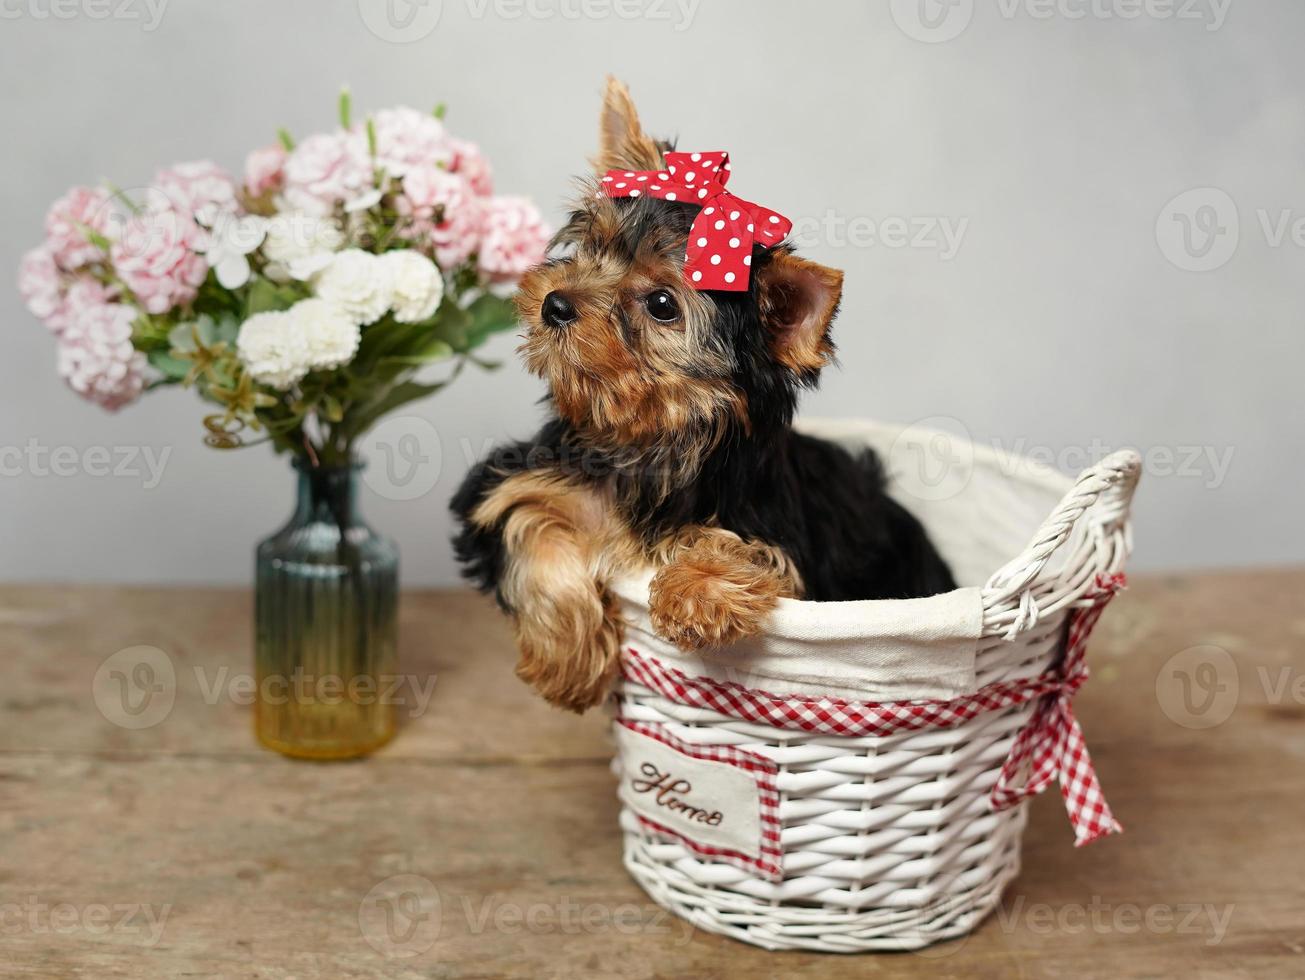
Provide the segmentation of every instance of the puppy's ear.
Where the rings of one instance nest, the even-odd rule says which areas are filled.
[[[768,330],[772,356],[780,363],[800,374],[817,372],[832,360],[835,348],[829,337],[830,326],[836,313],[841,295],[843,272],[797,257],[785,248],[774,250],[756,270],[760,317]]]
[[[646,135],[641,127],[634,104],[626,86],[614,77],[608,76],[601,114],[599,130],[599,150],[593,162],[599,176],[612,169],[655,170],[662,166],[662,151],[657,141]]]

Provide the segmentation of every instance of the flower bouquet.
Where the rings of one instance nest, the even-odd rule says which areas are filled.
[[[52,206],[45,220],[46,241],[22,258],[18,287],[29,308],[56,335],[58,371],[75,392],[113,411],[158,386],[190,386],[215,409],[203,419],[205,442],[222,449],[264,442],[293,456],[300,475],[299,503],[289,525],[259,546],[257,596],[260,738],[284,752],[320,757],[358,754],[389,738],[394,709],[360,695],[326,711],[320,698],[302,698],[305,680],[277,706],[270,701],[306,664],[319,673],[307,685],[370,678],[393,668],[397,550],[361,523],[354,506],[357,441],[380,417],[449,383],[490,335],[516,325],[510,293],[520,274],[543,257],[549,233],[536,208],[525,198],[495,195],[490,167],[476,145],[447,132],[442,113],[399,107],[355,121],[347,90],[339,100],[340,127],[296,141],[289,133],[249,155],[241,182],[210,161],[176,164],[134,194],[111,186],[74,188]],[[426,369],[444,362],[443,376],[430,378]]]

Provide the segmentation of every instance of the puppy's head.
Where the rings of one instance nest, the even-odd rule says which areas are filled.
[[[612,198],[598,195],[593,182],[554,241],[551,258],[523,278],[517,301],[526,330],[523,350],[528,368],[548,381],[557,412],[575,426],[610,443],[633,446],[686,446],[720,438],[734,425],[747,432],[791,420],[798,387],[813,385],[835,351],[828,332],[841,294],[842,273],[796,257],[788,246],[753,247],[747,291],[698,291],[685,279],[684,264],[689,229],[700,208],[695,205],[646,197]],[[670,145],[644,135],[626,86],[609,78],[600,125],[600,150],[594,162],[598,176],[610,169],[658,170]]]

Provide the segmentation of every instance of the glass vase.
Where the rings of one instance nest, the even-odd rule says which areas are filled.
[[[342,759],[365,755],[386,743],[395,733],[395,704],[386,694],[397,674],[398,546],[366,526],[357,510],[357,490],[361,464],[316,467],[298,460],[296,507],[288,523],[257,546],[255,621],[256,675],[255,730],[261,744],[289,756],[314,759]]]

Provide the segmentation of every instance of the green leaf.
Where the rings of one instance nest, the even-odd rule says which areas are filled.
[[[295,148],[295,141],[286,128],[278,128],[277,133],[278,139],[286,152],[292,152]]]
[[[427,337],[419,349],[409,356],[421,358],[424,363],[429,363],[451,357],[455,353],[451,345],[434,335]]]
[[[432,326],[433,335],[448,344],[454,351],[463,352],[469,350],[473,345],[472,340],[474,321],[469,312],[457,306],[453,301],[445,299],[437,311]]]
[[[168,332],[168,341],[171,348],[176,351],[190,352],[197,349],[196,338],[198,336],[199,346],[210,347],[217,341],[217,325],[209,315],[200,315],[193,321],[178,323]]]
[[[492,294],[485,293],[468,306],[466,311],[471,319],[470,338],[472,347],[477,346],[492,334],[517,328],[518,320],[516,308],[512,301]]]
[[[132,342],[137,349],[148,352],[157,349],[166,349],[168,344],[167,335],[170,328],[166,319],[141,313],[133,323],[133,331]]]
[[[150,365],[163,374],[169,383],[178,382],[186,376],[190,369],[191,362],[173,357],[168,352],[161,350],[153,350],[147,355]]]
[[[304,295],[301,289],[292,284],[278,285],[263,277],[256,277],[249,288],[246,301],[246,317],[263,312],[286,310],[295,304]]]
[[[228,290],[217,282],[215,270],[211,270],[201,285],[198,296],[191,306],[196,313],[205,313],[218,318],[228,315],[242,316],[245,310],[243,289],[234,291]]]
[[[265,413],[259,412],[259,420],[271,435],[278,435],[291,432],[303,424],[303,419],[301,415],[293,414],[287,418],[279,419],[268,419]]]
[[[358,351],[351,366],[356,374],[363,375],[383,357],[411,354],[432,331],[429,323],[411,324],[399,323],[389,316],[364,329]]]
[[[233,314],[227,313],[222,315],[217,319],[214,336],[216,341],[225,342],[230,346],[234,345],[238,335],[241,324],[241,320]]]
[[[453,356],[454,350],[449,344],[437,338],[431,337],[419,352],[410,354],[386,356],[379,359],[378,365],[409,366],[420,366],[440,361]]]
[[[436,105],[432,110],[432,114],[436,119],[443,120],[445,117],[447,109],[447,105],[442,102]]]
[[[378,398],[351,411],[345,421],[346,430],[356,435],[366,430],[382,416],[405,404],[421,399],[440,390],[448,382],[423,383],[412,381],[407,381],[389,388]]]

